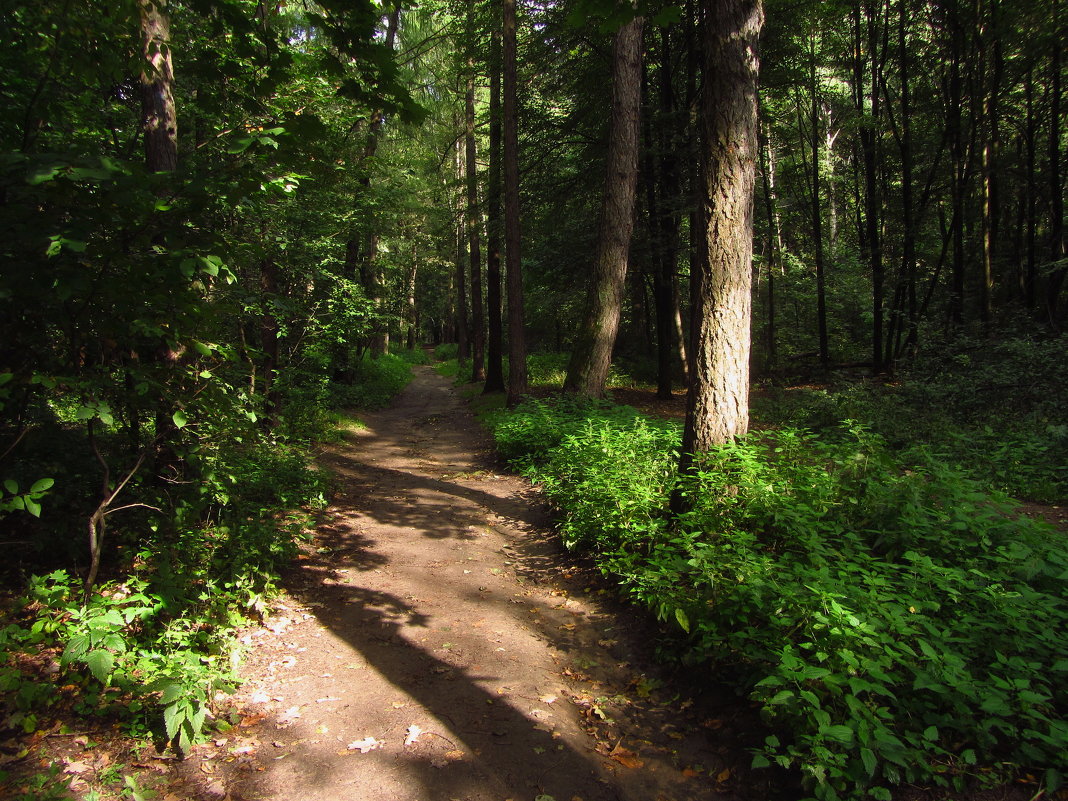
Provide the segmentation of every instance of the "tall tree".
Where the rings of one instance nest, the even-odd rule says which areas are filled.
[[[702,246],[708,253],[697,296],[693,298],[693,313],[698,319],[693,349],[694,377],[688,393],[680,467],[681,474],[689,472],[696,454],[746,433],[748,426],[753,195],[758,154],[757,91],[759,66],[758,43],[763,20],[762,0],[707,0],[703,35],[705,58],[702,116],[703,204],[707,211],[708,228]]]
[[[612,104],[604,198],[602,207],[597,250],[580,325],[564,384],[565,391],[592,397],[603,395],[619,325],[634,217],[635,190],[637,178],[640,127],[643,17],[636,17],[623,25],[615,35],[613,50]]]
[[[505,392],[503,368],[501,253],[500,248],[501,222],[501,68],[501,36],[498,26],[500,18],[494,13],[489,62],[490,82],[489,115],[489,162],[486,197],[487,207],[487,309],[488,326],[486,379],[483,392],[488,393]]]
[[[475,117],[474,1],[468,0],[467,17],[468,26],[467,37],[467,78],[465,98],[465,140],[467,207],[467,225],[470,265],[471,309],[471,331],[472,381],[482,381],[485,377],[485,323],[483,311],[480,234],[481,222],[478,197],[478,180],[476,156]]]
[[[170,22],[165,0],[138,0],[142,40],[143,66],[141,78],[142,124],[147,169],[151,172],[173,172],[177,167],[177,116],[173,91],[174,78],[170,39]]]
[[[515,0],[503,0],[503,145],[504,179],[504,216],[508,305],[508,339],[509,373],[507,400],[509,406],[516,405],[528,391],[527,358],[523,298],[523,280],[520,249],[521,243],[519,188],[517,101],[517,25]]]

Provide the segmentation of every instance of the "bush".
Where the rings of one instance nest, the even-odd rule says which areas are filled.
[[[433,359],[436,361],[445,361],[458,358],[458,343],[443,343],[435,346],[433,353]]]
[[[1068,763],[1068,607],[1063,599],[1068,578],[1068,547],[1050,528],[1018,515],[1009,500],[920,449],[905,463],[874,433],[854,423],[824,439],[794,429],[755,435],[707,454],[680,489],[690,500],[690,511],[673,521],[665,514],[666,499],[673,489],[677,429],[642,422],[633,411],[565,401],[527,403],[492,420],[501,451],[542,483],[560,513],[564,542],[587,550],[627,593],[685,635],[681,661],[729,676],[761,707],[772,731],[753,764],[799,768],[817,798],[890,798],[888,786],[907,781],[962,787],[967,779],[1006,779],[1006,764],[1041,772],[1050,790],[1062,781],[1058,769]]]
[[[411,363],[393,354],[386,354],[373,358],[367,356],[357,363],[352,383],[334,383],[331,388],[333,406],[337,408],[358,408],[370,410],[384,408],[405,387],[412,378]]]

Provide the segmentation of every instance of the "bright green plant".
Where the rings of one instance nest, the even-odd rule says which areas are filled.
[[[770,432],[719,448],[700,459],[697,473],[681,486],[691,510],[674,522],[666,518],[665,500],[672,489],[676,432],[578,409],[571,401],[530,403],[493,417],[501,451],[529,470],[559,509],[564,540],[589,551],[630,597],[649,606],[683,636],[677,656],[695,669],[703,665],[735,680],[761,707],[772,731],[753,763],[798,769],[816,798],[888,798],[892,786],[906,781],[962,787],[966,780],[1007,778],[1006,765],[1040,772],[1048,789],[1059,787],[1061,766],[1068,763],[1068,681],[1067,546],[1051,530],[1016,513],[1009,500],[919,449],[906,464],[867,429],[854,423],[827,439],[790,429]]]

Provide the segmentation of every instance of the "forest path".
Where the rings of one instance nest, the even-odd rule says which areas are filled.
[[[415,378],[389,410],[361,416],[367,427],[321,455],[320,462],[338,475],[338,493],[286,583],[288,598],[264,627],[248,633],[247,681],[238,698],[243,723],[186,761],[183,772],[200,795],[218,798],[353,801],[547,801],[674,801],[760,797],[739,763],[733,721],[696,717],[689,704],[658,692],[656,681],[639,671],[642,625],[613,611],[589,585],[596,579],[560,552],[535,489],[519,478],[494,472],[491,443],[448,382],[428,367],[417,367]]]

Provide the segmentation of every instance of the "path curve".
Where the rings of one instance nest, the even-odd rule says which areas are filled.
[[[689,703],[661,695],[654,680],[636,669],[635,633],[588,588],[590,576],[560,553],[536,491],[519,478],[495,471],[490,442],[448,382],[428,367],[415,367],[415,378],[389,410],[361,416],[367,427],[321,455],[320,463],[338,475],[338,493],[286,582],[287,598],[264,627],[248,632],[247,682],[238,698],[242,723],[188,762],[189,775],[200,775],[201,794],[215,798],[315,801],[547,801],[673,801],[754,797],[725,742],[734,739],[731,720],[693,719]]]

